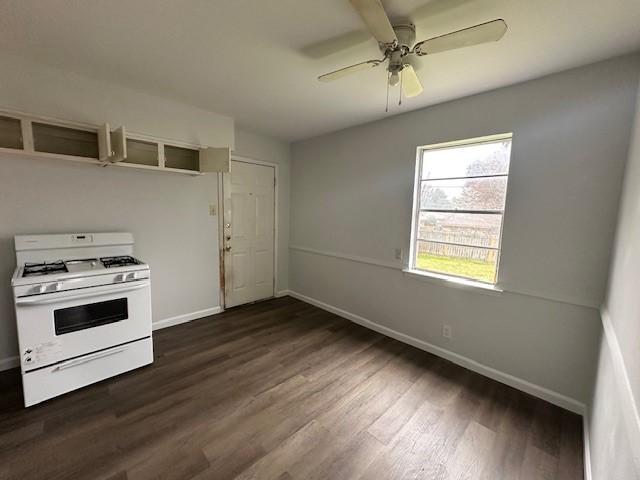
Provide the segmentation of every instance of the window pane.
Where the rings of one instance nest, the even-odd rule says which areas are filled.
[[[415,267],[419,269],[466,278],[493,284],[496,276],[498,255],[498,251],[487,249],[418,241],[416,251]]]
[[[421,182],[421,209],[481,210],[504,210],[507,182],[507,177],[491,177],[483,178],[452,180],[430,180]]]
[[[420,212],[417,239],[439,242],[453,243],[480,247],[499,248],[502,219],[502,215],[492,214],[472,214]]]
[[[423,151],[422,174],[421,179],[436,179],[474,176],[495,175],[508,173],[511,145],[511,139],[496,142],[452,147],[440,149]]]

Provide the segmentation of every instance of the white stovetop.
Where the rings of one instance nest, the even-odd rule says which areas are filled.
[[[132,234],[128,232],[110,232],[88,233],[81,233],[22,235],[15,236],[15,244],[17,267],[12,278],[12,286],[31,285],[56,282],[69,279],[78,279],[84,277],[92,277],[98,275],[109,275],[144,270],[149,270],[149,265],[143,264],[106,268],[99,259],[106,257],[119,256],[134,256],[134,239]],[[23,278],[24,263],[52,263],[57,261],[64,261],[68,271],[43,275],[31,275]]]
[[[24,266],[19,266],[15,271],[11,282],[12,286],[29,285],[48,283],[99,275],[109,275],[136,271],[145,270],[149,270],[149,266],[144,263],[133,265],[118,267],[105,268],[103,264],[98,260],[94,267],[89,263],[84,264],[69,262],[65,262],[69,272],[62,272],[45,275],[34,275],[23,277]]]

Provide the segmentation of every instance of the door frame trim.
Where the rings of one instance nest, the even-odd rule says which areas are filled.
[[[273,267],[273,291],[272,298],[276,295],[278,280],[278,250],[279,228],[279,198],[278,194],[279,178],[279,166],[277,163],[259,160],[253,158],[235,154],[231,152],[231,161],[235,161],[274,168],[274,177],[275,181],[274,190],[274,244]],[[223,311],[226,309],[225,283],[224,246],[224,204],[223,177],[224,173],[218,173],[218,233],[220,268],[220,305]]]

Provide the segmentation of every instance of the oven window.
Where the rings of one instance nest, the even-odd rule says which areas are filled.
[[[55,310],[54,315],[55,331],[56,335],[61,335],[81,330],[117,322],[128,318],[128,309],[127,298],[119,299],[77,306]]]

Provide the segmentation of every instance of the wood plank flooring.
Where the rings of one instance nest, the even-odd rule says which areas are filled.
[[[98,480],[149,479],[430,479],[582,479],[582,418],[419,350],[383,336],[304,303],[287,297],[230,310],[222,314],[156,332],[154,338],[156,361],[150,366],[103,382],[24,410],[18,370],[0,373],[0,477],[4,479],[85,479]]]

